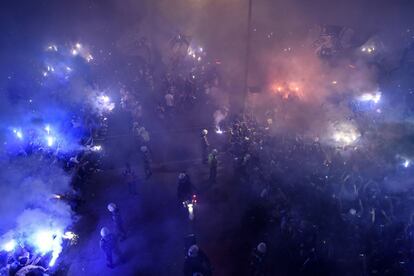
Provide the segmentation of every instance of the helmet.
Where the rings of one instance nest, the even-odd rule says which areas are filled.
[[[107,207],[107,209],[111,212],[115,211],[117,209],[117,205],[114,203],[109,203]]]
[[[273,124],[273,120],[270,118],[267,119],[267,124],[269,125]]]
[[[196,257],[198,256],[199,248],[197,245],[192,245],[188,250],[188,256],[191,257]]]
[[[265,254],[267,250],[267,245],[263,242],[262,242],[258,244],[257,248],[258,252],[263,253],[261,254]]]
[[[178,179],[180,180],[184,180],[186,176],[186,173],[182,172],[183,173],[179,173]]]
[[[207,129],[203,129],[202,131],[202,135],[207,135],[208,134],[208,130]]]
[[[102,227],[100,233],[101,237],[105,237],[110,234],[110,232],[108,228],[106,227]]]
[[[213,149],[212,152],[213,155],[217,155],[218,154],[218,150],[217,149]]]
[[[147,152],[148,150],[147,146],[141,146],[140,148],[141,152]]]
[[[140,127],[138,130],[139,133],[146,131],[145,127]]]

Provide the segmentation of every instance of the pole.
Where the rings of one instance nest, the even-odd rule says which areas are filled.
[[[248,86],[249,66],[250,57],[251,41],[251,31],[252,11],[252,4],[253,0],[248,0],[248,12],[247,25],[246,46],[245,64],[244,81],[243,101],[242,102],[242,111],[243,115],[245,113],[246,103],[248,92]]]

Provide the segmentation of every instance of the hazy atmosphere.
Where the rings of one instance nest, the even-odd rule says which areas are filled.
[[[196,276],[225,275],[280,276],[295,275],[414,275],[414,231],[414,1],[404,0],[59,0],[5,1],[0,3],[0,194],[0,275],[173,275]]]

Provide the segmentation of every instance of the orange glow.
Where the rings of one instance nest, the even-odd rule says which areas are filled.
[[[287,99],[290,97],[296,97],[302,99],[304,99],[305,95],[302,88],[300,84],[296,82],[288,82],[290,83],[284,82],[276,82],[271,85],[270,89],[272,93],[280,95],[282,98]]]

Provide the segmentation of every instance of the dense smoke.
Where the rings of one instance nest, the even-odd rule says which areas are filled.
[[[300,102],[284,108],[279,117],[284,117],[288,120],[278,123],[279,127],[286,128],[305,135],[320,136],[334,125],[349,118],[352,111],[347,103],[366,93],[387,92],[382,90],[378,71],[390,71],[396,67],[402,56],[402,49],[408,45],[398,45],[391,41],[406,41],[410,34],[401,33],[400,26],[411,26],[407,11],[401,3],[382,2],[374,4],[382,8],[373,8],[373,2],[347,1],[304,3],[300,1],[281,1],[253,1],[251,46],[249,86],[260,88],[260,95],[250,95],[247,105],[260,110],[259,115],[265,109],[270,110],[284,104],[284,100],[289,96],[298,98]],[[204,45],[213,60],[220,60],[220,69],[227,81],[221,85],[233,99],[232,106],[242,97],[243,89],[247,31],[247,1],[177,1],[161,1],[152,7],[162,16],[157,17],[158,27],[162,28],[165,34],[173,35],[177,30]],[[321,43],[331,44],[323,30],[326,26],[339,30],[340,36],[335,55],[335,63],[321,56]],[[378,68],[377,59],[387,68]],[[401,15],[395,23],[395,17],[397,13]],[[375,53],[371,53],[371,47],[375,47]],[[369,17],[364,13],[369,10]],[[369,53],[364,49],[370,48]]]
[[[25,48],[26,52],[13,63],[2,64],[2,80],[0,91],[0,137],[2,145],[1,151],[0,192],[5,195],[0,204],[0,246],[1,250],[11,251],[20,247],[31,248],[33,253],[50,256],[48,265],[53,266],[61,253],[64,239],[73,239],[73,233],[67,232],[76,219],[65,196],[74,192],[71,188],[72,176],[63,169],[67,167],[65,159],[76,155],[85,148],[82,141],[89,134],[94,122],[93,117],[98,117],[114,108],[113,102],[101,91],[92,90],[92,81],[84,77],[93,58],[88,47],[79,43],[65,44],[56,44],[52,43],[43,45],[41,41],[37,41],[37,49]],[[88,115],[89,121],[85,122]]]
[[[64,233],[73,222],[74,218],[70,206],[63,201],[55,198],[54,194],[64,194],[71,191],[70,184],[72,177],[56,164],[50,164],[50,160],[41,159],[39,156],[29,156],[31,157],[17,158],[9,162],[2,161],[2,169],[0,175],[0,193],[6,195],[0,203],[1,217],[0,228],[2,235],[0,239],[0,243],[2,247],[12,240],[22,244],[33,246],[38,250],[43,245],[40,243],[48,243],[52,236],[47,237],[43,240],[37,240],[38,233],[52,233],[52,235],[59,233]]]

